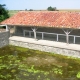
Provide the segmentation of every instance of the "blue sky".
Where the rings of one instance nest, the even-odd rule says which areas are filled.
[[[0,0],[0,4],[6,4],[6,8],[10,10],[23,10],[27,9],[27,10],[31,9],[38,10],[43,10],[48,8],[46,7],[53,6],[51,7],[56,7],[58,9],[80,9],[80,0]]]

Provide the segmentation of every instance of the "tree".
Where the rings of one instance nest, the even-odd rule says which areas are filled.
[[[33,11],[33,9],[28,10],[31,11]]]
[[[49,11],[56,11],[58,9],[55,7],[51,7],[51,6],[46,9]]]
[[[7,6],[5,4],[1,5],[0,3],[0,22],[8,18],[9,18],[8,10],[4,7]]]
[[[24,10],[27,11],[27,9]]]

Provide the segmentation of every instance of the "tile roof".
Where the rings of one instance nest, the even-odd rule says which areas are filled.
[[[63,28],[61,27],[66,28],[78,28],[79,30],[80,26],[80,13],[78,12],[66,12],[52,11],[21,11],[19,12],[13,16],[1,22],[0,24],[14,25],[18,25],[31,26],[36,26],[40,27],[38,26],[43,27],[56,27]]]

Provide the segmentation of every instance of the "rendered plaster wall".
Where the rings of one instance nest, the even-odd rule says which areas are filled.
[[[10,45],[20,46],[23,47],[31,49],[38,50],[42,51],[49,52],[53,53],[58,54],[69,56],[77,57],[80,58],[80,51],[76,50],[72,50],[58,47],[50,46],[45,45],[37,44],[26,42],[17,41],[13,40],[10,40]]]
[[[39,27],[41,28],[37,28],[37,31],[41,32],[45,32],[54,33],[58,33],[63,34],[65,33],[61,30],[63,29],[53,28],[48,28],[44,27],[46,28],[42,27],[43,28]],[[23,34],[23,30],[28,30],[32,31],[32,28],[31,30],[32,27],[24,27],[16,26],[16,34],[21,33]]]
[[[10,34],[9,31],[4,31],[6,32],[0,32],[0,47],[5,47],[3,46],[9,45],[9,38]]]
[[[34,36],[34,34],[31,28],[33,27],[24,27],[16,26],[15,36],[24,36],[24,35],[23,31],[26,30],[32,31],[31,34],[31,38],[35,37]],[[52,33],[64,34],[64,33],[61,29],[53,28],[46,28],[42,27],[44,28],[37,28],[37,32],[41,32]],[[49,34],[44,34],[44,39],[49,40],[56,41],[57,39],[57,37],[56,39],[57,35]],[[66,42],[66,36],[59,36],[59,41],[61,41]],[[36,33],[36,38],[38,39],[42,39],[42,34],[40,33]],[[30,37],[29,34],[29,32],[26,32],[25,37]]]
[[[59,28],[50,28],[42,27],[38,27],[37,30],[37,32],[43,32],[52,33],[63,34],[65,35],[59,35],[58,37],[58,41],[62,42],[66,42],[66,36],[63,30]],[[32,31],[32,28],[31,30],[32,27],[31,26],[27,27],[29,26],[26,27],[22,26],[23,27],[20,26],[16,26],[16,31],[15,35],[18,36],[24,36],[23,32],[24,30],[28,30]],[[44,34],[44,39],[48,40],[57,41],[57,35],[49,34]],[[72,32],[68,35],[73,35],[80,36],[80,29],[74,29],[76,30],[72,30]],[[69,43],[74,43],[74,37],[73,36],[69,36]],[[37,33],[37,35],[36,33],[37,39],[42,39],[42,34],[41,33]],[[80,37],[76,37],[75,43],[78,44],[80,44]],[[25,37],[30,37],[29,34],[29,32],[26,32]],[[31,35],[32,39],[34,37],[34,33],[32,32]]]
[[[47,28],[47,27],[39,27],[37,28],[37,31],[41,32],[58,33],[58,34],[65,34],[64,31],[61,28],[50,28],[51,27]],[[25,27],[23,26],[21,27],[21,26],[16,26],[16,33],[23,33],[23,30],[29,30],[32,31],[32,29],[31,29],[33,26],[32,27],[31,26],[28,27],[28,26]],[[80,36],[80,29],[73,29],[72,32],[70,33],[70,35],[77,35]],[[34,26],[34,27],[36,27]]]

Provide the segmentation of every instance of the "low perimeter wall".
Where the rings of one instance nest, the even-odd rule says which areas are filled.
[[[76,50],[66,49],[58,47],[50,46],[39,44],[32,43],[19,41],[14,40],[10,40],[9,44],[10,42],[10,46],[11,45],[19,46],[27,48],[32,49],[43,51],[48,52],[59,54],[65,55],[68,56],[76,57],[80,58],[80,51]]]
[[[0,32],[0,47],[5,47],[3,46],[9,45],[9,34],[10,36],[9,31],[4,31],[6,32]]]

